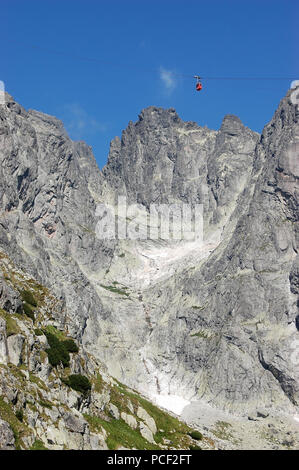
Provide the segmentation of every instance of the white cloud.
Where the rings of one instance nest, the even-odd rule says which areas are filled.
[[[84,139],[88,135],[93,135],[97,133],[101,133],[107,131],[106,125],[102,123],[87,113],[79,104],[75,103],[71,103],[64,106],[63,111],[63,119],[65,126],[67,130],[70,134],[73,139]]]
[[[160,67],[160,78],[168,94],[170,94],[173,92],[177,85],[177,82],[172,71],[170,70],[168,70],[162,67]]]

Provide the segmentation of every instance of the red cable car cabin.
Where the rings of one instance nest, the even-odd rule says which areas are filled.
[[[196,90],[199,91],[203,89],[201,88],[203,88],[201,83],[199,82],[197,83],[196,84]]]

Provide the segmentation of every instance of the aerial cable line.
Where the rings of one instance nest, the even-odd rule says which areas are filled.
[[[46,52],[50,54],[57,55],[80,61],[99,63],[109,65],[113,67],[119,68],[123,68],[142,71],[148,73],[161,73],[161,69],[147,68],[136,65],[125,63],[117,63],[113,61],[102,59],[89,57],[66,52],[64,51],[51,49],[41,46],[32,44],[28,44],[14,40],[8,40],[8,42],[20,45],[25,48],[31,48],[40,50],[42,52]],[[207,76],[200,76],[189,74],[178,73],[167,69],[165,71],[168,75],[184,78],[195,78],[203,80],[253,80],[257,81],[262,80],[296,80],[296,77],[256,77],[229,77]]]
[[[149,68],[142,67],[135,64],[121,63],[116,63],[115,61],[85,56],[73,53],[69,53],[64,51],[54,49],[50,49],[45,47],[33,44],[25,44],[15,40],[9,40],[8,42],[20,45],[25,48],[30,48],[38,50],[51,54],[69,58],[84,62],[92,62],[110,66],[115,67],[119,69],[125,69],[139,70],[148,73],[155,73],[159,72],[159,69]],[[187,78],[193,78],[193,74],[183,74],[174,72],[167,70],[167,73],[178,76]]]
[[[202,80],[295,80],[295,78],[293,77],[201,77]]]

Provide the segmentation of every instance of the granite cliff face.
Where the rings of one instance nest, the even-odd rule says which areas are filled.
[[[142,111],[136,123],[130,122],[122,137],[112,140],[108,162],[102,171],[98,169],[90,148],[82,142],[72,142],[57,119],[35,111],[26,111],[7,94],[6,106],[0,106],[0,199],[1,203],[0,248],[19,266],[53,291],[63,306],[54,318],[63,329],[66,325],[71,334],[90,352],[106,365],[110,374],[161,403],[166,396],[182,397],[192,403],[183,410],[187,419],[197,421],[195,401],[238,415],[278,413],[297,414],[299,405],[298,314],[299,263],[298,258],[298,150],[299,140],[298,107],[291,102],[289,93],[281,102],[273,118],[260,136],[244,126],[236,116],[226,115],[219,131],[213,131],[191,122],[183,122],[174,111],[151,107]],[[160,240],[101,240],[96,235],[97,222],[96,207],[99,203],[116,204],[119,195],[126,196],[128,203],[133,203],[146,212],[152,203],[204,204],[204,243]]]

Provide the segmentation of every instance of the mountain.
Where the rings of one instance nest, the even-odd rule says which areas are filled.
[[[120,138],[116,137],[111,143],[107,165],[100,172],[90,149],[85,143],[71,141],[59,119],[34,111],[27,111],[7,94],[5,106],[0,106],[0,157],[1,161],[0,194],[1,207],[0,230],[0,249],[20,269],[54,294],[60,307],[54,312],[56,329],[67,332],[86,351],[107,367],[108,374],[159,404],[179,413],[188,422],[201,429],[205,427],[214,430],[214,436],[230,435],[220,423],[227,423],[239,430],[245,428],[245,436],[239,446],[292,445],[292,440],[282,438],[273,444],[271,435],[250,441],[251,425],[262,435],[263,426],[278,427],[281,436],[285,431],[298,436],[297,414],[299,401],[298,336],[298,297],[299,275],[298,244],[298,109],[288,92],[269,123],[260,135],[245,127],[237,116],[226,115],[218,132],[191,122],[183,122],[174,110],[150,107],[142,111],[136,123],[131,122]],[[99,236],[99,207],[109,207],[116,211],[118,225],[142,220],[149,215],[153,204],[203,206],[203,240],[152,238],[109,239]],[[131,212],[124,215],[118,212],[119,197],[125,198]]]

